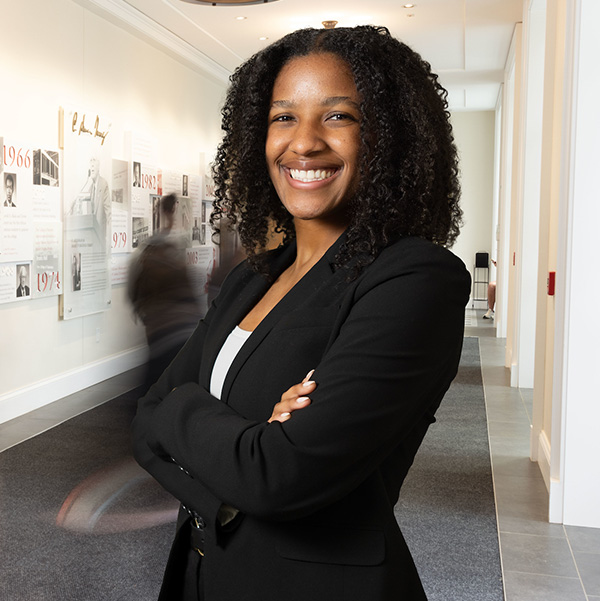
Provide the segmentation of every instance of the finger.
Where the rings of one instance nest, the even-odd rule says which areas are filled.
[[[273,415],[268,421],[268,423],[271,423],[275,421],[278,421],[282,423],[290,419],[291,417],[291,413],[289,412],[285,412],[277,415]]]
[[[293,386],[283,393],[281,398],[281,402],[288,402],[293,401],[299,397],[305,396],[313,392],[316,387],[316,382],[311,380],[303,380],[303,382],[299,384]]]
[[[314,373],[315,370],[313,368],[312,370],[308,372],[308,373],[302,381],[302,383],[304,383],[310,380],[310,379]]]
[[[287,421],[290,417],[292,412],[296,410],[301,409],[309,405],[311,401],[309,397],[303,396],[304,397],[295,398],[287,401],[283,401],[275,405],[271,418],[268,420],[269,422],[276,421]]]
[[[302,396],[300,397],[296,397],[292,399],[278,403],[274,408],[273,415],[285,413],[294,411],[305,407],[311,403],[309,396]]]

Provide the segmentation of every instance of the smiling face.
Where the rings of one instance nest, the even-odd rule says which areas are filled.
[[[349,66],[342,60],[332,53],[319,53],[293,59],[283,67],[276,80],[273,88],[266,143],[266,158],[271,179],[281,202],[294,217],[297,227],[299,221],[316,220],[338,227],[346,227],[349,221],[346,209],[348,201],[356,188],[358,177],[358,159],[360,147],[360,99]]]

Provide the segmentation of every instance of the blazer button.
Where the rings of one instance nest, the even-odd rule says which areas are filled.
[[[187,471],[184,467],[177,463],[177,461],[172,457],[170,457],[170,459],[180,470],[186,474],[186,475],[191,477],[191,475],[188,470]]]
[[[196,528],[200,530],[204,530],[206,526],[206,523],[204,519],[200,516],[196,514],[193,518],[192,522]]]

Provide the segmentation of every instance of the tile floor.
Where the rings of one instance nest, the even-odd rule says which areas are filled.
[[[465,335],[479,337],[488,416],[490,443],[499,528],[499,535],[506,601],[600,601],[600,529],[580,528],[547,523],[547,492],[538,467],[528,459],[533,390],[509,388],[509,372],[504,367],[504,339],[496,339],[493,321],[482,320],[483,311],[468,309]],[[137,369],[60,400],[25,416],[0,424],[0,451],[21,442],[130,389],[141,382],[142,372]]]
[[[582,528],[547,523],[548,494],[537,465],[529,460],[529,441],[534,390],[510,388],[510,373],[504,366],[504,339],[496,339],[493,321],[482,320],[483,310],[467,310],[465,335],[479,337],[487,411],[492,465],[499,529],[499,535],[506,601],[600,601],[600,529]]]

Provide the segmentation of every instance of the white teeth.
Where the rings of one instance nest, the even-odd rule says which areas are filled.
[[[330,177],[335,173],[335,170],[306,170],[290,169],[290,174],[293,179],[305,182],[321,181]]]

